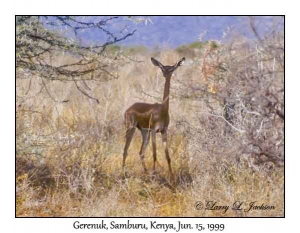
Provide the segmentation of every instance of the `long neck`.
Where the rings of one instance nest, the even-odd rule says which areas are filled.
[[[170,82],[171,78],[166,78],[164,90],[163,101],[162,106],[163,104],[163,110],[167,112],[168,112],[169,108],[169,100],[170,86]]]

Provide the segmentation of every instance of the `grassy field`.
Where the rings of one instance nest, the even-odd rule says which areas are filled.
[[[242,140],[241,133],[234,131],[229,134],[224,133],[224,120],[200,113],[210,110],[205,104],[210,97],[196,98],[193,90],[186,87],[202,83],[206,91],[212,95],[218,90],[207,84],[201,61],[197,61],[197,52],[199,57],[205,55],[205,48],[196,49],[192,57],[187,57],[185,65],[177,70],[171,82],[169,139],[171,157],[176,183],[170,184],[168,171],[160,136],[157,137],[157,149],[159,165],[155,173],[144,174],[139,156],[141,136],[137,130],[130,147],[127,161],[126,178],[122,174],[122,154],[125,141],[124,111],[135,102],[161,102],[163,93],[164,81],[160,70],[152,65],[149,57],[154,56],[164,64],[174,64],[184,55],[184,51],[164,51],[157,53],[144,52],[135,56],[141,63],[129,62],[121,65],[113,71],[119,75],[118,79],[102,82],[88,82],[89,92],[99,100],[99,104],[78,92],[72,82],[48,81],[46,84],[48,89],[42,88],[40,77],[25,77],[21,70],[17,74],[17,109],[16,113],[17,127],[16,136],[17,140],[16,169],[16,215],[22,217],[37,216],[41,217],[60,216],[170,216],[187,217],[218,216],[222,217],[283,216],[284,210],[284,172],[283,167],[252,166],[244,155],[239,153],[237,141]],[[251,202],[258,206],[266,205],[275,207],[270,210],[252,209],[248,211],[230,209],[236,201],[243,202],[244,209],[248,209]],[[216,202],[215,206],[229,206],[229,210],[219,209],[209,210],[204,208],[197,211],[194,204],[199,201],[205,203],[210,201]],[[150,142],[146,152],[146,165],[150,171],[152,165],[152,150]],[[65,103],[56,103],[49,97],[48,92],[52,93],[54,100],[70,100]],[[223,110],[218,103],[212,103],[217,112]]]

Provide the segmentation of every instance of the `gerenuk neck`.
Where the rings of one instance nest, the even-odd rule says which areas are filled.
[[[171,78],[166,78],[164,90],[163,101],[162,103],[163,107],[163,111],[168,112],[169,108],[169,98],[170,88],[170,84]]]

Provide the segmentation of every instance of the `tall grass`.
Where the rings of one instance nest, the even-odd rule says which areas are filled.
[[[123,178],[121,166],[125,132],[123,114],[128,107],[135,102],[160,102],[162,98],[164,79],[158,69],[151,64],[150,55],[146,52],[139,54],[140,63],[125,63],[116,70],[119,74],[119,79],[102,82],[88,82],[90,92],[99,100],[99,104],[78,92],[72,82],[47,81],[47,86],[54,99],[60,100],[69,99],[68,103],[55,103],[41,84],[40,77],[26,77],[22,72],[18,72],[17,87],[17,141],[16,194],[17,216],[183,216],[283,216],[284,171],[282,167],[261,167],[255,170],[237,151],[238,146],[236,142],[240,137],[238,131],[228,134],[224,133],[224,120],[214,120],[208,115],[199,115],[199,109],[204,112],[208,109],[206,104],[210,96],[199,100],[199,96],[193,96],[194,90],[188,88],[191,84],[205,82],[199,59],[204,53],[204,49],[196,51],[195,57],[187,58],[186,65],[177,70],[171,84],[170,111],[171,122],[169,128],[170,153],[176,179],[174,186],[170,185],[162,143],[158,142],[157,151],[159,165],[155,174],[144,174],[138,153],[141,145],[141,135],[137,131],[130,147],[127,162],[127,176]],[[231,205],[236,201],[244,202],[246,206],[251,202],[275,206],[275,210],[253,210],[248,212],[230,209],[225,213],[221,210],[197,210],[194,206],[196,201],[215,201],[220,205]],[[163,64],[173,64],[181,58],[182,54],[170,50],[154,54]],[[152,168],[152,151],[150,142],[146,152],[146,167]],[[212,103],[217,112],[223,110],[218,103]]]

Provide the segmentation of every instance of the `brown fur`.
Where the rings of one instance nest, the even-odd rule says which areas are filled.
[[[155,170],[156,158],[156,133],[160,132],[162,135],[162,139],[165,149],[165,153],[169,168],[172,182],[174,179],[171,165],[171,161],[168,150],[167,137],[167,133],[169,122],[169,99],[170,83],[173,72],[184,62],[185,58],[182,58],[179,62],[172,66],[165,66],[155,59],[151,58],[153,65],[158,66],[162,71],[163,75],[166,79],[165,83],[163,101],[161,104],[157,103],[153,104],[145,103],[136,103],[131,106],[126,110],[125,114],[126,136],[126,141],[124,149],[123,158],[123,169],[125,168],[125,164],[127,153],[129,147],[136,128],[140,129],[143,139],[143,141],[140,152],[141,161],[145,172],[147,171],[144,161],[144,154],[148,143],[150,138],[150,132],[152,137],[153,155],[153,170]]]

